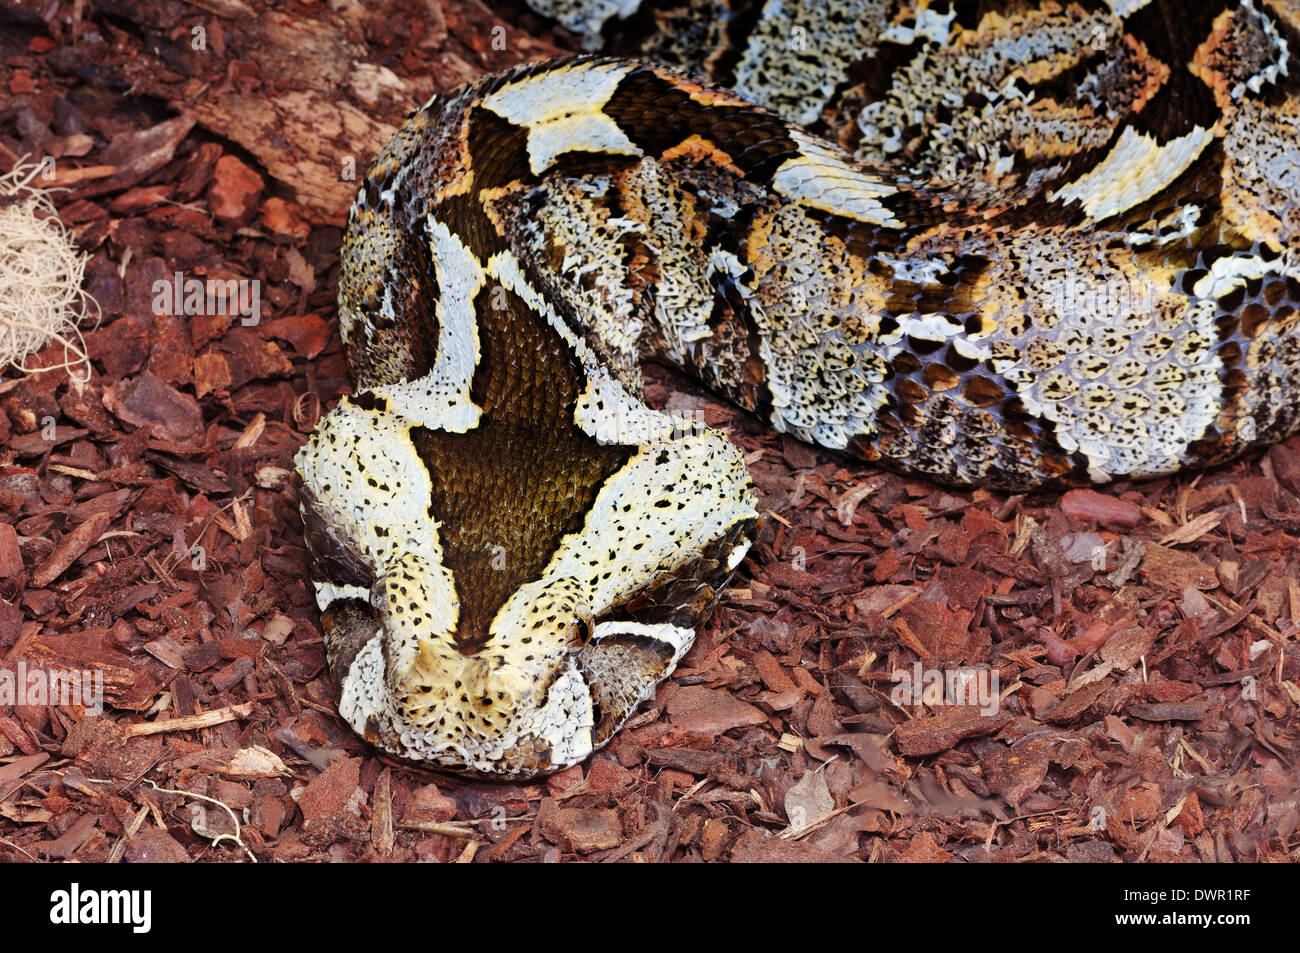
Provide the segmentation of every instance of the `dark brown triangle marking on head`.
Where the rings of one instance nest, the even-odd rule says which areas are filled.
[[[474,178],[473,187],[478,190],[501,187],[515,181],[530,183],[537,180],[531,170],[528,149],[528,130],[515,124],[482,106],[475,106],[470,113],[467,146]]]
[[[479,261],[486,262],[494,255],[508,249],[509,245],[496,226],[487,215],[477,195],[462,194],[447,198],[433,207],[430,215],[434,221],[445,225]]]
[[[431,476],[433,513],[442,526],[443,563],[453,574],[460,604],[460,619],[455,639],[460,652],[470,655],[484,648],[495,613],[522,584],[538,579],[564,536],[579,530],[603,483],[636,452],[633,447],[600,445],[573,422],[574,407],[587,382],[584,371],[560,335],[518,297],[500,286],[488,285],[475,300],[481,355],[471,383],[471,397],[483,410],[478,427],[462,435],[416,427],[412,439]]]
[[[487,261],[491,256],[507,249],[508,244],[484,211],[480,192],[486,189],[497,189],[517,183],[522,187],[537,181],[530,169],[527,149],[528,131],[512,123],[483,107],[475,106],[469,116],[467,138],[468,165],[473,174],[469,192],[451,196],[434,205],[431,211],[433,219],[444,224],[482,261]]]

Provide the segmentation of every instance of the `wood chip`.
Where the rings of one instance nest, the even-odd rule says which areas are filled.
[[[75,560],[82,555],[96,542],[112,521],[111,514],[99,512],[62,537],[49,556],[33,574],[31,583],[34,588],[43,588],[51,583],[70,567]]]
[[[252,703],[244,703],[193,715],[161,721],[139,723],[130,725],[126,729],[127,736],[138,737],[170,732],[209,728],[232,720],[248,718],[252,710]]]

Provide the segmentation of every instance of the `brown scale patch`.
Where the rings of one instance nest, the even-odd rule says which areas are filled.
[[[1272,280],[1264,285],[1262,296],[1266,305],[1275,309],[1280,305],[1287,296],[1287,286],[1285,280],[1279,277]]]
[[[352,212],[352,223],[342,253],[341,307],[354,316],[346,345],[346,357],[357,387],[370,387],[420,376],[433,367],[438,340],[435,312],[438,291],[430,256],[423,244],[422,228],[394,228],[390,217],[393,208],[386,206],[378,211],[357,205]],[[389,289],[396,321],[385,316],[381,310],[385,289]]]
[[[696,627],[704,621],[733,572],[725,567],[733,549],[743,541],[753,541],[762,525],[760,518],[751,518],[736,523],[721,536],[706,545],[700,553],[672,569],[661,573],[625,604],[611,609],[602,615],[601,621],[629,620],[645,624],[667,623],[684,628]]]
[[[1050,480],[1059,480],[1064,481],[1069,477],[1079,475],[1080,463],[1069,455],[1049,454],[1041,457],[1037,464],[1037,471],[1044,475]],[[1024,477],[1022,473],[1016,473],[1016,479],[1023,483]],[[1079,482],[1088,483],[1087,479],[1083,479]]]
[[[847,456],[869,463],[876,463],[882,460],[881,450],[873,438],[875,434],[856,435],[850,439],[845,451]],[[875,424],[880,425],[879,418]]]
[[[1006,392],[1003,386],[994,379],[981,375],[976,375],[967,379],[961,395],[969,402],[978,407],[988,407],[997,404],[1006,397]]]
[[[1300,335],[1297,331],[1297,313],[1290,300],[1300,301],[1300,282],[1278,278],[1252,279],[1216,303],[1222,308],[1226,303],[1237,306],[1236,320],[1229,321],[1220,316],[1221,325],[1234,329],[1231,339],[1220,341],[1215,350],[1226,367],[1220,376],[1224,409],[1215,424],[1216,441],[1210,449],[1223,459],[1254,445],[1275,441],[1295,431],[1300,408],[1286,397],[1300,385]]]
[[[604,49],[608,52],[684,69],[690,72],[705,72],[720,79],[723,85],[733,85],[721,79],[727,70],[717,62],[730,53],[726,29],[734,18],[734,5],[728,0],[677,0],[665,8],[655,3],[643,2],[625,19],[610,18],[602,31]],[[746,0],[739,0],[739,6],[748,7]]]
[[[645,686],[660,678],[673,654],[672,647],[662,642],[632,637],[612,637],[597,641],[582,652],[579,665],[590,688],[595,724],[592,730],[592,743],[596,746],[604,744],[621,725],[640,698]]]
[[[943,360],[944,364],[959,373],[964,374],[972,370],[980,364],[979,359],[965,356],[958,352],[954,345],[949,344],[944,352]]]
[[[922,365],[919,359],[913,353],[906,351],[902,351],[893,358],[893,371],[898,375],[903,376],[915,373],[921,369]]]
[[[648,624],[667,623],[686,628],[697,628],[707,618],[734,571],[727,569],[728,556],[739,543],[756,538],[762,522],[756,518],[738,522],[690,561],[663,574],[628,603],[602,615],[602,621],[629,620]],[[593,730],[593,744],[602,745],[635,708],[646,685],[658,679],[674,653],[670,645],[652,638],[626,635],[595,640],[584,647],[576,660],[586,677],[593,702],[596,724]]]
[[[885,308],[888,313],[896,315],[914,314],[954,314],[969,310],[971,306],[968,286],[953,287],[939,284],[922,284],[906,281],[894,281],[885,302]]]
[[[926,400],[929,395],[927,390],[919,383],[907,377],[896,382],[894,391],[902,401],[918,404]]]
[[[304,526],[304,535],[311,562],[311,574],[313,581],[328,582],[338,586],[357,586],[368,588],[374,583],[374,576],[371,570],[356,554],[353,550],[338,539],[328,523],[320,517],[318,503],[302,484],[301,476],[295,472],[295,480],[300,496],[300,505]]]
[[[1216,316],[1215,323],[1218,340],[1225,341],[1234,336],[1237,332],[1239,324],[1237,314],[1230,312],[1224,312]]]
[[[1068,137],[1053,125],[1069,124],[1086,128],[1096,124],[1088,122],[1093,111],[1090,105],[1074,110],[1074,116],[1053,98],[1046,98],[1032,103],[1023,108],[1029,120],[1029,130],[1022,134],[1013,133],[1007,142],[1029,163],[1040,163],[1072,157],[1081,151],[1080,135],[1076,133]]]
[[[1131,64],[1131,77],[1135,81],[1128,85],[1126,91],[1131,98],[1127,105],[1129,112],[1140,112],[1149,105],[1170,78],[1171,71],[1169,66],[1152,55],[1145,42],[1127,33],[1122,38],[1129,54],[1126,58],[1126,62]]]
[[[463,244],[481,261],[486,261],[499,252],[506,250],[509,246],[488,215],[477,195],[454,195],[438,203],[430,212],[436,221],[446,224]]]
[[[1271,317],[1269,309],[1257,302],[1253,302],[1243,308],[1240,315],[1240,331],[1246,337],[1252,339],[1256,338],[1262,330],[1268,326]]]
[[[1189,444],[1186,456],[1192,467],[1204,467],[1227,461],[1233,457],[1240,449],[1235,433],[1235,415],[1231,416],[1220,413],[1217,424],[1207,428],[1205,435]],[[1230,428],[1225,433],[1224,427]]]
[[[1025,77],[1034,95],[1034,101],[1028,105],[1016,104],[1028,119],[1027,130],[1010,129],[1007,143],[1032,167],[1044,167],[1051,161],[1070,158],[1097,146],[1097,139],[1108,139],[1117,121],[1146,107],[1171,76],[1169,67],[1151,54],[1143,42],[1126,34],[1118,38],[1119,49],[1113,43],[1077,60],[1073,65]],[[1092,84],[1093,94],[1103,98],[1099,108],[1079,94],[1085,82]]]
[[[453,573],[461,606],[456,643],[462,654],[473,655],[485,646],[491,621],[507,598],[523,584],[538,578],[564,536],[577,531],[604,481],[630,458],[633,448],[600,445],[573,423],[574,406],[586,383],[581,368],[560,336],[513,294],[483,292],[475,302],[482,354],[471,385],[471,399],[484,410],[478,427],[462,435],[416,428],[411,437],[433,480],[432,509],[440,521],[445,564]]]
[[[949,315],[955,327],[977,312],[988,297],[988,271],[993,262],[983,255],[957,255],[945,265],[949,269],[939,281],[923,283],[895,280],[891,274],[883,274],[887,281],[884,308],[889,315]]]
[[[968,338],[976,340],[989,336],[1002,327],[1008,335],[1013,337],[1023,332],[1024,328],[1017,329],[1013,322],[1026,320],[1022,313],[1016,312],[1000,317],[1001,304],[990,301],[986,302],[982,300],[978,311],[966,316],[965,331]]]
[[[771,410],[771,394],[767,380],[767,366],[762,356],[762,336],[742,296],[729,285],[717,293],[713,315],[709,321],[714,332],[700,352],[708,354],[709,359],[690,370],[700,375],[704,383],[735,402],[740,406],[767,419]]]
[[[1223,369],[1220,376],[1219,414],[1203,436],[1189,445],[1187,456],[1192,466],[1209,466],[1231,459],[1243,449],[1238,432],[1238,423],[1250,413],[1247,403],[1251,390],[1251,378],[1245,369],[1238,365],[1245,359],[1238,346],[1234,361]]]
[[[943,391],[950,390],[958,386],[960,382],[960,376],[956,373],[941,363],[932,362],[925,366],[922,376],[923,384],[933,391]]]
[[[918,404],[904,403],[897,408],[898,416],[904,424],[911,428],[919,428],[929,421],[929,417],[923,411]]]

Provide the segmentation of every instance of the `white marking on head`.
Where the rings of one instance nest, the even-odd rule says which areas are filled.
[[[586,681],[574,665],[570,664],[568,668],[554,680],[547,695],[546,704],[534,710],[532,717],[520,719],[519,731],[523,737],[534,736],[544,739],[550,746],[551,763],[558,765],[572,764],[582,760],[593,752],[592,729],[595,723],[591,697]]]
[[[439,291],[436,313],[439,329],[439,340],[434,366],[423,382],[430,392],[430,400],[437,405],[437,427],[450,432],[465,432],[477,426],[481,411],[470,399],[470,387],[480,354],[477,317],[474,302],[485,281],[485,274],[476,257],[446,225],[429,218],[430,249]]]
[[[939,313],[929,313],[918,315],[900,315],[896,318],[899,327],[896,333],[900,336],[904,335],[917,339],[936,342],[945,342],[951,339],[961,339],[965,332],[964,325],[953,317]]]
[[[606,638],[629,635],[651,639],[673,647],[676,653],[670,664],[674,665],[691,645],[696,634],[694,629],[676,626],[670,623],[642,623],[629,620],[604,621],[597,625],[592,637],[594,643]],[[743,547],[748,548],[749,544],[747,540]],[[672,673],[670,669],[664,675]]]
[[[585,64],[572,68],[554,70],[508,84],[483,99],[484,106],[514,124],[527,129],[530,168],[535,175],[544,172],[565,152],[588,151],[637,156],[642,154],[613,119],[601,111],[619,83],[630,71],[630,67],[613,64]]]
[[[306,489],[330,531],[368,567],[376,581],[373,589],[317,583],[317,600],[327,605],[336,598],[361,598],[384,613],[383,630],[364,647],[344,684],[344,717],[361,732],[372,715],[383,725],[393,715],[387,685],[420,678],[419,667],[444,666],[459,658],[453,635],[460,615],[455,582],[443,561],[439,524],[427,514],[432,492],[429,474],[410,439],[410,423],[391,410],[369,411],[345,400],[323,418],[295,459]],[[383,649],[383,665],[376,666],[370,654]],[[382,686],[373,680],[390,675]]]

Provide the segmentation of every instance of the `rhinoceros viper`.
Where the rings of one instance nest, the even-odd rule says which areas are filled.
[[[655,28],[641,55],[712,72],[736,92],[643,59],[591,56],[514,67],[434,98],[410,117],[374,162],[351,211],[340,272],[339,319],[356,391],[325,416],[298,457],[304,518],[341,715],[380,749],[485,775],[527,777],[579,762],[607,740],[675,665],[756,535],[759,520],[741,453],[718,431],[650,409],[641,399],[641,361],[674,364],[785,432],[868,462],[945,482],[1017,489],[1145,477],[1219,463],[1300,426],[1300,96],[1300,14],[1291,0],[1180,4],[1158,0],[1021,3],[692,0],[631,11],[623,4],[539,0],[538,8],[591,37]]]

